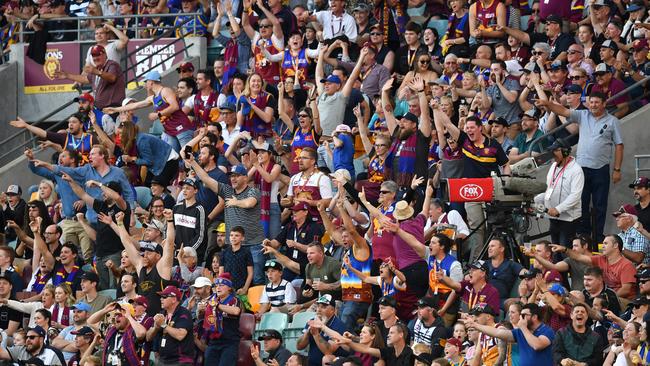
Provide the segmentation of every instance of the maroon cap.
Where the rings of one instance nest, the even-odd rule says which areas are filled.
[[[309,208],[307,204],[303,202],[298,202],[300,203],[296,203],[291,209],[293,211],[304,210],[308,210]]]
[[[641,38],[643,39],[636,40],[633,44],[633,49],[639,51],[637,50],[647,49],[649,48],[649,44],[647,39],[645,38]]]
[[[182,295],[180,290],[175,286],[169,286],[165,287],[163,291],[156,293],[162,297],[169,297],[173,295],[174,296],[179,300],[180,300]]]
[[[462,343],[459,339],[455,338],[451,337],[453,338],[449,338],[446,340],[446,344],[450,344],[457,347],[461,352],[462,348]]]
[[[142,296],[139,296],[134,299],[133,299],[128,302],[134,305],[140,305],[146,307],[144,308],[148,308],[148,301],[146,297]]]
[[[106,54],[106,51],[104,47],[100,45],[96,45],[92,47],[90,52],[92,56],[99,56],[103,54]]]
[[[186,71],[192,72],[194,71],[194,67],[193,63],[189,62],[184,62],[175,70],[178,72],[188,72]]]
[[[550,270],[546,272],[544,276],[546,282],[561,282],[562,280],[561,274],[556,270]]]

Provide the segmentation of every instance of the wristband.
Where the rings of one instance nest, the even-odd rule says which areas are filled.
[[[168,223],[172,223],[175,221],[173,220],[167,220]]]
[[[619,168],[614,168],[613,170],[616,172],[621,172],[621,169]]]

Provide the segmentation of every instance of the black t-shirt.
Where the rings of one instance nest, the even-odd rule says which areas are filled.
[[[352,89],[349,97],[346,103],[346,106],[343,123],[351,127],[351,128],[356,126],[356,117],[354,114],[353,110],[358,104],[362,103],[364,99],[363,95],[360,90],[356,89]]]
[[[19,323],[19,328],[22,328],[22,322],[23,314],[16,310],[12,309],[7,306],[0,306],[0,329],[8,329],[11,320]]]
[[[77,38],[77,32],[70,32],[68,31],[77,29],[77,21],[57,20],[52,21],[48,21],[44,23],[44,27],[47,31],[49,35],[49,42],[54,42],[75,41]],[[64,30],[69,32],[61,32]]]
[[[122,251],[124,248],[119,236],[110,226],[98,221],[96,225],[96,238],[95,245],[97,258],[113,254]],[[127,204],[126,210],[122,210],[115,204],[109,207],[104,200],[95,199],[93,203],[93,208],[98,214],[102,213],[112,217],[114,220],[116,214],[120,212],[124,212],[124,226],[128,232],[130,225],[130,221],[131,211]]]
[[[157,337],[159,342],[159,358],[166,363],[183,363],[192,358],[194,354],[193,325],[192,315],[188,309],[178,305],[168,324],[173,323],[173,327],[179,329],[185,329],[187,332],[186,337],[179,341],[172,337],[159,332]],[[165,311],[162,315],[166,315]]]
[[[233,288],[236,290],[241,289],[245,284],[247,277],[247,266],[253,267],[253,259],[250,250],[247,246],[242,246],[236,251],[232,251],[232,246],[229,245],[222,251],[221,264],[224,268],[224,271],[230,273],[232,277]]]
[[[87,8],[90,3],[90,0],[74,0],[67,2],[65,8],[66,14],[71,17],[82,17],[87,15]]]
[[[614,314],[619,315],[621,311],[620,303],[618,297],[615,292],[611,288],[605,287],[598,296],[604,296],[608,303],[607,309],[613,312]],[[582,292],[585,297],[585,301],[589,306],[593,306],[593,302],[594,296],[593,298],[585,288]]]
[[[422,53],[428,54],[428,50],[424,45],[420,45],[416,51],[409,51],[409,45],[399,48],[396,54],[396,62],[394,68],[398,74],[405,75],[411,70],[411,66],[415,66],[417,62],[417,54]]]
[[[411,349],[407,344],[402,351],[399,356],[395,356],[395,348],[392,346],[380,349],[381,354],[381,358],[385,363],[386,365],[397,366],[409,366],[414,365],[415,358]]]
[[[642,208],[640,204],[636,204],[635,207],[637,211],[637,215],[638,219],[646,230],[650,230],[650,205],[646,206],[646,208]]]
[[[277,13],[274,14],[275,16],[280,22],[282,28],[285,44],[288,42],[289,37],[293,31],[299,30],[298,25],[297,19],[293,12],[285,6],[282,6],[281,10]],[[266,17],[259,7],[255,4],[252,8],[258,14],[260,14],[260,20],[266,18]]]
[[[138,277],[138,294],[147,298],[148,306],[146,311],[148,316],[153,316],[161,311],[161,297],[156,293],[163,290],[167,282],[161,278],[155,265],[148,274],[145,267],[142,268]]]
[[[504,165],[508,162],[508,158],[505,153],[501,145],[497,140],[484,136],[485,138],[483,146],[477,146],[469,140],[468,135],[464,132],[460,130],[460,135],[457,143],[462,147],[463,158],[464,164],[463,163],[464,172],[463,176],[466,178],[485,178],[490,177],[493,171],[499,173],[499,167]]]

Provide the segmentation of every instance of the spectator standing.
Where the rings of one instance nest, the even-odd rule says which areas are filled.
[[[108,108],[103,111],[106,113],[125,112],[138,110],[149,106],[153,106],[155,110],[148,115],[150,121],[160,120],[164,127],[163,140],[172,146],[173,149],[178,153],[181,147],[185,145],[192,139],[194,131],[194,125],[187,116],[181,109],[178,98],[173,90],[162,85],[160,72],[152,70],[142,78],[145,83],[145,87],[150,95],[145,100],[128,104],[124,106]]]
[[[237,359],[239,340],[240,342],[239,322],[239,318],[242,311],[242,305],[235,293],[230,273],[223,273],[215,280],[216,288],[216,293],[212,296],[208,302],[204,319],[203,326],[208,343],[205,353],[205,363],[209,365],[225,366],[232,364],[233,360]]]
[[[287,192],[287,197],[280,202],[284,206],[290,206],[297,203],[306,203],[309,207],[309,213],[311,218],[318,221],[319,215],[317,206],[321,201],[326,208],[332,199],[332,183],[330,177],[319,171],[316,165],[318,158],[318,153],[312,148],[306,147],[301,150],[298,156],[298,164],[300,173],[292,175]]]
[[[568,246],[575,234],[575,221],[579,219],[581,214],[581,197],[584,184],[584,174],[582,169],[575,159],[570,155],[571,147],[566,145],[562,140],[558,140],[549,148],[553,153],[553,161],[546,177],[547,192],[538,194],[535,198],[536,203],[543,203],[549,217],[551,237],[552,242]]]
[[[499,291],[493,286],[487,282],[488,265],[484,260],[479,260],[470,265],[469,276],[469,280],[464,280],[459,283],[444,274],[440,269],[437,274],[437,280],[452,288],[462,300],[461,311],[468,311],[472,309],[479,303],[483,303],[487,304],[493,309],[500,309]]]
[[[246,237],[242,245],[247,247],[250,251],[253,259],[254,272],[253,285],[265,283],[263,267],[265,260],[261,245],[264,240],[263,228],[260,219],[261,211],[260,202],[261,194],[259,190],[248,186],[248,172],[243,165],[232,166],[229,172],[230,185],[220,183],[210,177],[192,158],[185,161],[190,163],[197,175],[207,187],[211,189],[226,201],[225,216],[226,232],[230,232],[232,228],[238,225],[246,228]],[[226,243],[229,244],[230,237],[226,237]]]
[[[611,174],[611,181],[615,184],[621,180],[621,170],[624,148],[620,130],[620,121],[614,116],[609,114],[606,109],[607,96],[599,92],[592,92],[589,97],[588,110],[570,110],[554,102],[540,100],[537,102],[538,106],[545,106],[550,111],[570,119],[579,125],[579,131],[578,152],[575,160],[583,169],[585,183],[582,194],[582,210],[581,221],[577,231],[583,233],[595,232],[594,240],[599,243],[603,239],[603,235],[610,182],[610,163],[612,159],[612,148],[614,148],[613,172]],[[590,211],[592,202],[595,215],[595,228],[590,227],[591,216]]]
[[[193,339],[193,324],[191,312],[180,305],[181,293],[175,286],[167,286],[163,291],[159,293],[163,312],[159,313],[154,316],[154,324],[146,333],[147,342],[155,339],[159,351],[157,364],[165,366],[193,363],[195,349]]]
[[[245,240],[245,230],[240,226],[235,226],[230,229],[229,236],[229,246],[225,247],[221,254],[221,263],[219,273],[230,273],[234,279],[230,286],[237,295],[246,295],[253,280],[254,269],[252,255],[248,247],[242,247],[242,244]]]
[[[22,188],[18,185],[13,184],[8,186],[6,191],[0,195],[0,201],[3,214],[2,219],[6,226],[6,220],[12,220],[20,227],[22,227],[24,223],[25,212],[27,207],[25,200],[21,198],[22,192]],[[16,240],[17,236],[15,231],[12,229],[5,233],[5,241],[8,242]]]
[[[204,258],[207,246],[207,231],[206,227],[207,221],[205,210],[202,204],[197,201],[196,195],[199,188],[198,181],[191,178],[186,178],[182,183],[183,201],[177,204],[173,209],[174,215],[174,224],[176,228],[175,246],[178,250],[181,246],[186,247],[191,247],[196,251],[198,258],[198,263],[203,263]]]
[[[107,58],[118,63],[121,63],[121,53],[125,50],[127,45],[128,45],[129,39],[122,31],[116,28],[110,23],[106,22],[106,23],[96,26],[94,33],[94,37],[96,44],[102,46],[106,50]],[[91,54],[92,46],[88,51],[86,56],[85,63],[96,66],[93,60],[93,55]],[[109,32],[113,33],[118,39],[109,43]]]
[[[23,314],[19,311],[12,308],[6,305],[9,299],[13,299],[12,290],[13,286],[12,281],[12,277],[9,272],[4,271],[0,273],[0,299],[2,300],[0,303],[0,329],[3,329],[5,334],[10,337],[21,327],[21,322]]]
[[[77,299],[91,306],[91,312],[95,313],[103,308],[108,304],[114,300],[104,295],[98,294],[97,288],[100,281],[98,275],[94,272],[90,271],[83,274],[81,278],[81,290],[83,295]]]
[[[197,89],[195,96],[189,98],[183,106],[183,112],[189,115],[193,111],[195,127],[206,127],[208,124],[217,121],[214,117],[218,111],[217,106],[218,93],[212,88],[211,71],[207,70],[199,70],[195,77]]]
[[[637,202],[635,206],[637,213],[638,220],[641,225],[639,231],[643,232],[647,232],[646,228],[650,228],[650,205],[650,180],[646,177],[639,177],[628,186],[634,190],[634,197]]]

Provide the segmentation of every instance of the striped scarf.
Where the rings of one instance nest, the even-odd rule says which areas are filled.
[[[230,293],[224,300],[220,300],[216,294],[212,296],[209,302],[209,306],[206,307],[204,319],[203,328],[206,329],[205,335],[208,340],[211,340],[220,338],[223,332],[223,312],[219,311],[217,308],[219,304],[224,305],[236,305],[237,299],[234,293]]]
[[[417,137],[417,132],[415,132],[405,140],[401,140],[397,139],[394,143],[391,149],[391,154],[392,158],[397,157],[399,152],[399,158],[396,171],[396,181],[401,186],[409,186],[415,170]],[[393,164],[393,168],[395,168],[395,164]]]
[[[133,330],[130,325],[122,334],[122,346],[121,350],[114,350],[118,353],[122,353],[120,358],[127,360],[129,365],[133,366],[136,365],[140,365],[140,354],[136,348],[136,341]],[[118,332],[116,327],[113,326],[108,329],[105,339],[102,356],[103,362],[102,364],[107,365],[108,349],[109,345],[115,343],[113,336],[116,337]]]
[[[272,183],[267,182],[261,175],[259,171],[255,171],[254,180],[256,186],[261,192],[260,208],[261,210],[261,220],[265,235],[265,237],[270,237],[270,220],[271,198]],[[272,159],[267,165],[266,172],[270,174],[275,164]]]
[[[78,265],[74,265],[70,273],[66,273],[65,269],[62,264],[57,270],[55,276],[53,280],[53,285],[56,286],[63,283],[67,284],[72,287],[73,281],[76,275],[80,268]]]
[[[70,318],[69,316],[70,312],[70,308],[66,306],[61,309],[58,304],[55,304],[53,309],[52,312],[52,320],[55,321],[59,322],[61,325],[68,326],[70,325]],[[59,318],[59,312],[62,311],[61,317],[60,321],[56,320]]]
[[[39,269],[36,274],[34,283],[31,288],[31,291],[38,293],[41,293],[44,287],[52,276],[54,274],[51,272],[47,273],[44,275],[41,274],[41,270]]]

